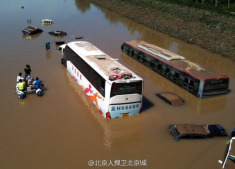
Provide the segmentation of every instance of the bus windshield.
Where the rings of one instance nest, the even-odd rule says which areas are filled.
[[[142,81],[137,81],[139,82],[122,83],[115,83],[115,81],[112,85],[111,92],[111,96],[109,97],[112,97],[118,95],[134,94],[140,94],[141,96],[142,92]]]
[[[205,81],[204,91],[217,90],[219,90],[228,89],[229,79],[216,79],[212,80],[209,80]]]

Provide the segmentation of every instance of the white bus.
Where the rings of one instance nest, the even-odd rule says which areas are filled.
[[[64,53],[61,62],[66,67],[68,71],[92,102],[97,108],[102,115],[106,118],[115,118],[133,115],[140,113],[142,108],[143,88],[143,79],[109,56],[90,43],[85,41],[75,41],[67,44],[64,49]]]

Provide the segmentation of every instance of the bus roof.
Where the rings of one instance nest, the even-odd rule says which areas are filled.
[[[143,79],[127,68],[112,58],[90,43],[85,41],[75,41],[67,44],[71,49],[75,52],[85,61],[105,79],[111,83],[114,82],[109,80],[109,77],[118,73],[122,73],[126,74],[131,73],[132,77],[132,78],[125,80],[124,78],[118,79],[116,79],[115,82],[119,81],[119,82],[124,80],[125,81],[130,81],[143,80]]]
[[[174,67],[201,80],[206,80],[222,78],[228,78],[225,74],[218,72],[213,71],[202,67],[196,63],[190,61],[185,59],[184,57],[172,52],[159,47],[149,43],[142,41],[138,41],[135,40],[131,41],[127,41],[123,42],[145,53],[161,61],[166,63],[166,64]]]

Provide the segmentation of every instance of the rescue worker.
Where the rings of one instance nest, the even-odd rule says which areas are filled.
[[[17,77],[17,82],[18,84],[20,79],[23,80],[24,78],[23,79],[22,74],[21,71]]]
[[[29,76],[31,74],[31,70],[30,65],[27,64],[25,70],[24,68],[25,73],[25,77],[26,79],[28,75]]]
[[[16,88],[21,91],[24,91],[25,87],[25,82],[21,79],[20,78],[19,83],[18,82]]]
[[[36,79],[33,83],[33,88],[37,89],[41,87],[41,82],[37,76]]]

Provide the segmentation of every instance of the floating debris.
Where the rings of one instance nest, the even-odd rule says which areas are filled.
[[[56,36],[66,36],[68,34],[66,32],[62,31],[53,31],[48,33],[51,35]]]
[[[82,39],[84,38],[82,37],[76,37],[75,39],[77,40]]]

